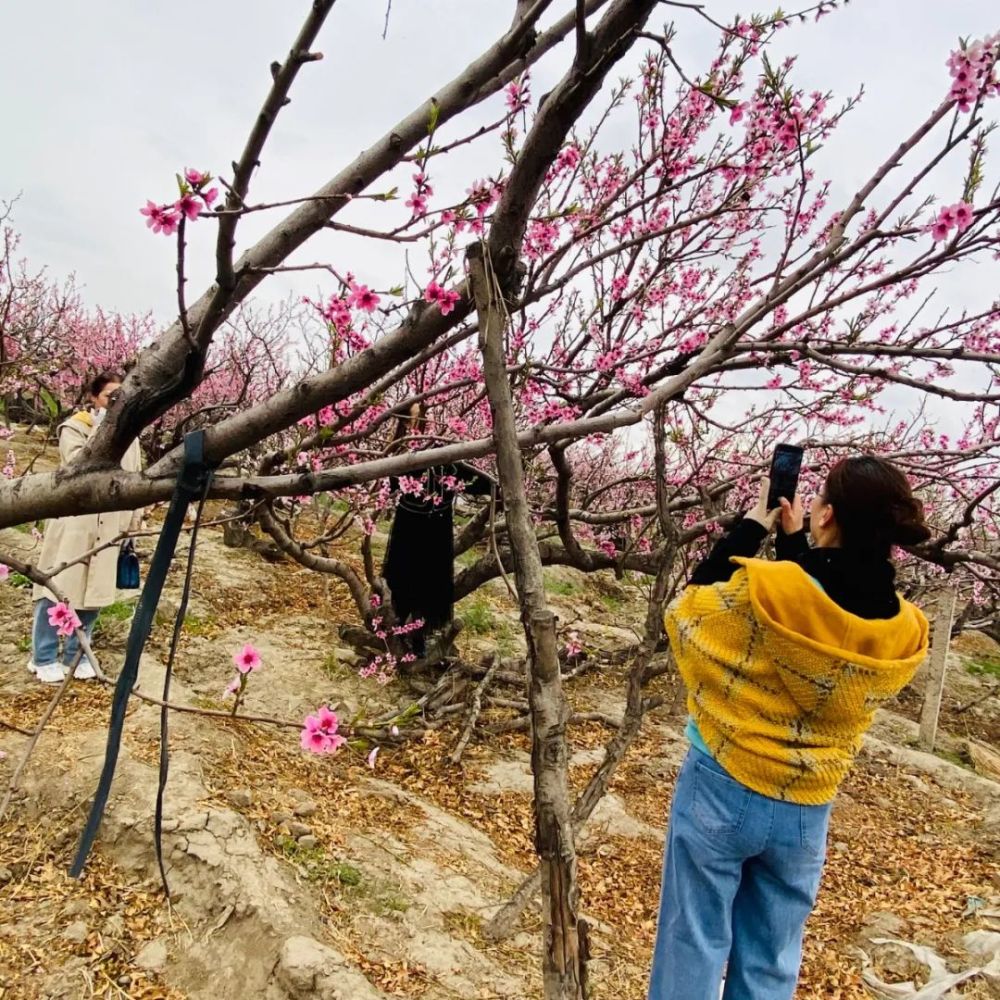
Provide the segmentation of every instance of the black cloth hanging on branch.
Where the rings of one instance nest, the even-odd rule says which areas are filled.
[[[400,622],[422,619],[424,626],[410,634],[412,646],[418,655],[423,655],[427,635],[451,621],[454,602],[454,498],[459,493],[476,496],[490,495],[497,487],[494,480],[468,464],[457,463],[427,470],[423,477],[424,489],[420,496],[405,492],[400,495],[389,535],[382,573],[390,589],[394,613]],[[391,479],[391,488],[395,493],[400,491],[399,479]]]

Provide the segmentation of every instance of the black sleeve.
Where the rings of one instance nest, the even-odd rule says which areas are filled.
[[[775,556],[779,560],[801,563],[810,550],[807,534],[804,528],[789,535],[778,529],[775,542]]]
[[[716,542],[708,556],[696,567],[689,581],[693,585],[702,585],[728,581],[738,567],[729,560],[733,556],[748,557],[755,557],[767,534],[767,530],[757,522],[746,517]]]

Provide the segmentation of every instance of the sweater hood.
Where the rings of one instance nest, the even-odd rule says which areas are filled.
[[[872,670],[915,671],[928,652],[928,621],[917,607],[900,597],[898,614],[890,618],[866,619],[846,611],[833,601],[801,567],[791,562],[741,558],[734,558],[746,570],[749,582],[749,594],[754,616],[761,623],[793,643]]]

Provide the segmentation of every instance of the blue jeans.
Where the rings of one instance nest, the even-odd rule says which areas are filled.
[[[32,661],[40,667],[57,662],[59,658],[59,637],[55,628],[49,624],[47,611],[56,605],[46,597],[35,602],[32,637]],[[62,663],[67,666],[71,665],[80,647],[75,632],[64,639]],[[100,610],[77,610],[76,613],[89,640],[94,625]]]
[[[765,797],[737,782],[711,757],[691,748],[679,773],[670,813],[657,932],[648,1000],[718,1000],[725,972],[724,1000],[790,1000],[794,994],[801,958],[803,927],[815,901],[825,856],[825,845],[831,805],[802,806]]]

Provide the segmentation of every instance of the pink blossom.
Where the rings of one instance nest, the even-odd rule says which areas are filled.
[[[567,658],[571,659],[580,656],[584,651],[578,632],[572,631],[567,634],[567,640],[564,651]]]
[[[0,582],[4,582],[8,579],[10,572],[9,567],[5,564],[0,564]]]
[[[241,684],[241,677],[238,676],[233,678],[224,690],[224,696],[234,695],[239,691]]]
[[[367,760],[367,765],[374,771],[377,757],[379,753],[379,747],[374,747],[368,755]]]
[[[443,316],[450,314],[461,297],[459,293],[442,287],[437,282],[431,281],[424,292],[424,301],[431,303],[437,303]]]
[[[328,707],[324,706],[318,710],[316,715],[308,715],[304,721],[304,727],[300,737],[300,743],[303,749],[316,753],[333,753],[346,743],[346,738],[338,734],[339,721],[335,713],[331,712]]]
[[[179,213],[190,221],[196,220],[200,214],[202,206],[194,195],[190,194],[185,194],[175,203],[174,207]]]
[[[59,602],[47,611],[50,626],[54,627],[60,636],[71,636],[75,630],[81,626],[81,621],[71,607],[66,602]]]
[[[411,208],[413,216],[421,216],[426,213],[427,205],[427,198],[422,194],[415,192],[405,202],[406,206]]]
[[[211,178],[209,172],[203,172],[190,168],[185,168],[184,173],[185,180],[192,186],[197,188],[208,182]]]
[[[378,305],[380,301],[380,297],[365,285],[353,284],[349,295],[347,301],[349,305],[366,312],[372,312]]]
[[[219,193],[218,188],[214,187],[200,193],[200,194],[206,206],[210,208],[217,198]]]
[[[407,476],[404,475],[399,477],[399,489],[405,494],[420,496],[424,494],[424,486],[423,481],[419,478]]]
[[[513,81],[505,88],[506,98],[506,103],[509,113],[515,113],[521,111],[526,107],[530,99],[527,80],[521,81]]]
[[[140,209],[140,213],[147,217],[147,227],[152,229],[154,233],[162,233],[168,236],[173,235],[176,231],[180,221],[180,214],[173,206],[158,206],[151,201],[147,201],[146,207]]]
[[[337,715],[326,706],[322,706],[318,710],[316,714],[321,727],[335,733],[339,726],[339,720]]]
[[[951,207],[956,226],[960,232],[968,228],[974,220],[973,205],[963,201],[956,204]]]
[[[242,649],[233,655],[233,662],[238,672],[242,674],[247,674],[257,670],[262,666],[262,662],[259,651],[250,643],[246,643]]]
[[[737,103],[731,110],[730,117],[730,124],[735,124],[739,122],[743,119],[747,106],[745,102]]]
[[[934,241],[941,241],[946,239],[951,228],[945,223],[939,220],[933,223],[930,229]]]

